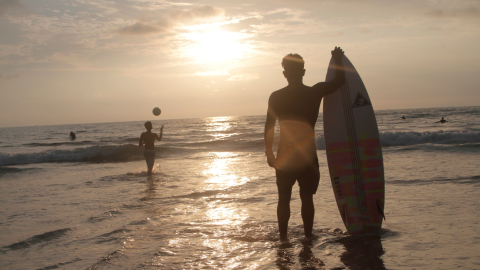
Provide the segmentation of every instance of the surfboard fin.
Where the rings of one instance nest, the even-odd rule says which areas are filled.
[[[380,199],[378,199],[376,200],[377,208],[377,209],[379,212],[383,217],[386,222],[386,219],[383,209],[382,210]]]

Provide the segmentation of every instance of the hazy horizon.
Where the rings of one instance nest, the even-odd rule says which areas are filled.
[[[225,115],[211,116],[197,117],[177,118],[173,118],[165,119],[160,116],[154,116],[152,113],[152,118],[148,118],[139,120],[113,121],[107,122],[92,122],[70,123],[49,124],[41,125],[36,125],[14,126],[5,126],[0,128],[13,128],[43,126],[53,126],[76,125],[101,124],[113,123],[130,122],[157,121],[163,121],[178,120],[210,118],[235,117],[261,116],[266,116],[266,112],[265,114],[245,115]],[[472,107],[480,107],[472,104],[472,106],[463,106],[435,107],[413,108],[402,108],[380,109],[374,111],[405,110],[410,110],[433,109],[451,108]],[[448,119],[448,115],[439,115],[439,120],[442,116]],[[322,104],[319,113],[323,113],[323,106]],[[154,127],[155,129],[160,127]]]
[[[336,46],[342,47],[362,78],[376,110],[470,106],[479,106],[480,54],[476,51],[480,40],[480,2],[472,0],[439,1],[389,1],[371,0],[359,2],[350,0],[248,1],[237,3],[215,0],[182,1],[146,0],[70,0],[66,1],[0,0],[0,127],[139,121],[155,119],[175,119],[265,114],[269,95],[287,84],[280,63],[283,56],[291,52],[299,53],[306,61],[304,83],[308,86],[325,80],[331,50]],[[151,114],[154,107],[162,108],[161,118],[156,118]]]

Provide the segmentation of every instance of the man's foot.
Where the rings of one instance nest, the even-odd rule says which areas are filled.
[[[304,237],[305,238],[301,240],[302,243],[307,244],[311,243],[313,240],[317,239],[317,236],[314,234],[309,234],[311,235],[307,235]]]

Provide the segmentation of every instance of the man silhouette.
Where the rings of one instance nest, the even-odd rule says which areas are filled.
[[[139,145],[140,147],[144,145],[145,145],[144,153],[144,157],[146,161],[147,165],[148,172],[147,173],[149,176],[152,175],[153,165],[154,167],[155,155],[155,151],[154,144],[155,140],[161,141],[163,135],[163,131],[164,125],[162,125],[160,131],[160,135],[151,132],[153,126],[151,122],[147,121],[144,125],[147,130],[147,132],[143,132],[140,137],[139,141]]]
[[[311,87],[303,84],[303,77],[305,73],[303,58],[297,54],[289,54],[283,58],[282,65],[284,69],[283,73],[288,82],[287,86],[272,93],[269,99],[264,135],[267,159],[268,165],[276,169],[278,196],[277,215],[281,240],[287,240],[288,223],[290,216],[290,203],[292,188],[297,180],[300,187],[300,195],[302,203],[301,212],[304,227],[305,237],[312,238],[314,214],[313,194],[315,194],[318,187],[320,177],[318,160],[316,150],[314,126],[317,120],[321,101],[323,97],[332,93],[345,82],[345,74],[342,62],[343,52],[340,47],[336,48],[331,52],[335,63],[336,74],[335,78],[327,82],[318,83]],[[274,128],[277,118],[280,126],[280,140],[276,158],[273,152]]]

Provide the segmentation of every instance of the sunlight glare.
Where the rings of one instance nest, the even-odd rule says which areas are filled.
[[[220,225],[236,225],[240,224],[249,217],[249,216],[246,210],[242,211],[235,207],[228,207],[214,203],[211,203],[208,210],[206,212],[206,216],[211,220],[211,224]]]
[[[211,63],[223,61],[229,61],[239,59],[245,56],[249,50],[249,45],[243,40],[249,36],[244,33],[224,31],[217,28],[213,29],[204,28],[204,30],[184,34],[187,40],[192,42],[191,46],[187,50],[187,55],[194,59],[198,63]]]
[[[208,126],[207,130],[208,132],[221,131],[226,131],[232,128],[232,124],[231,123],[234,119],[234,117],[211,117],[206,119],[209,122],[205,124]]]
[[[204,175],[208,176],[208,180],[204,182],[211,186],[207,188],[222,189],[228,188],[234,186],[242,185],[250,180],[246,177],[241,177],[237,175],[235,171],[232,167],[232,164],[235,160],[236,154],[228,152],[213,152],[209,154],[214,158],[211,163],[204,164],[208,167],[202,171]]]

